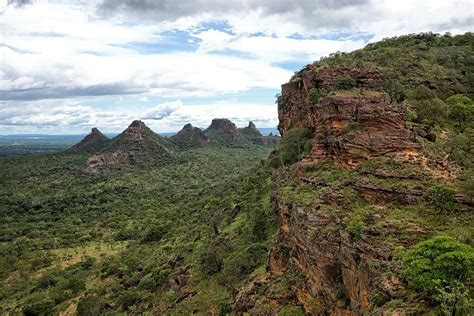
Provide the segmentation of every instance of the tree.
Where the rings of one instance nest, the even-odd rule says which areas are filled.
[[[422,87],[417,89],[412,93],[411,97],[417,116],[418,122],[432,126],[441,124],[446,116],[446,104],[442,100],[438,98],[434,92],[429,89],[425,87]]]
[[[458,128],[461,133],[463,132],[466,126],[474,117],[474,102],[468,97],[461,94],[457,94],[450,97],[445,101],[448,105],[448,117],[456,122]]]
[[[459,307],[466,304],[465,298],[466,284],[470,282],[474,265],[474,250],[471,246],[461,243],[450,237],[446,236],[439,236],[419,243],[412,249],[407,252],[403,257],[404,277],[407,279],[409,287],[415,290],[422,291],[429,295],[435,302],[442,303],[448,300],[453,311],[451,315],[455,315]]]
[[[340,78],[339,78],[335,81],[334,88],[336,89],[345,90],[349,90],[356,86],[357,84],[356,80],[351,77],[351,76],[348,75]]]
[[[270,158],[270,166],[275,167],[283,166],[288,164],[292,164],[300,160],[305,154],[309,152],[310,147],[310,141],[312,137],[312,133],[309,129],[297,127],[295,127],[285,132],[279,145],[277,149]]]

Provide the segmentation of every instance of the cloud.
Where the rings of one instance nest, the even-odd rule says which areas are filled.
[[[151,92],[157,95],[169,97],[183,97],[208,96],[223,93],[235,93],[257,87],[266,88],[275,88],[290,77],[291,72],[271,65],[265,61],[244,59],[219,55],[184,53],[149,55],[106,56],[86,55],[63,56],[53,60],[46,55],[17,52],[7,47],[0,47],[0,53],[3,57],[3,68],[0,74],[0,100],[35,100],[51,98],[67,98],[77,96],[121,95]]]
[[[175,112],[183,105],[181,101],[179,99],[178,101],[168,102],[163,103],[147,111],[142,118],[143,119],[154,120],[161,120],[166,117],[170,116],[171,114]]]
[[[20,7],[33,3],[33,0],[8,0],[7,3],[9,5],[13,5],[17,7]]]
[[[371,2],[368,0],[338,0],[334,1],[320,0],[280,1],[253,0],[243,1],[199,0],[180,1],[168,0],[155,1],[147,0],[103,0],[98,7],[99,13],[106,16],[123,15],[162,21],[208,13],[217,16],[228,13],[251,12],[259,10],[265,16],[298,14],[304,16],[313,16],[313,23],[323,23],[329,19],[326,15],[336,16],[330,12],[340,12],[349,8],[358,8],[366,6]],[[343,15],[338,14],[337,23],[346,26],[351,19],[349,15]]]
[[[471,0],[442,1],[424,0],[335,0],[268,1],[260,0],[232,1],[210,0],[171,1],[133,0],[71,1],[53,0],[13,1],[0,2],[0,132],[18,130],[83,131],[83,128],[102,124],[107,129],[117,131],[134,119],[142,117],[159,131],[175,130],[188,122],[205,128],[213,117],[228,117],[243,125],[249,120],[272,127],[277,123],[276,109],[269,97],[300,67],[332,52],[358,49],[368,42],[390,36],[427,31],[461,33],[473,30],[473,4]],[[183,99],[182,104],[172,103]],[[236,100],[218,101],[223,98]],[[125,101],[117,103],[121,96]]]
[[[4,130],[13,133],[21,132],[82,133],[86,132],[92,127],[98,127],[105,132],[120,132],[128,126],[134,119],[143,119],[154,131],[163,132],[178,131],[183,126],[188,123],[204,128],[210,125],[213,118],[222,117],[228,117],[239,126],[246,126],[249,121],[253,121],[260,127],[275,127],[278,121],[276,107],[272,104],[264,104],[244,103],[225,101],[216,102],[209,104],[187,104],[179,100],[164,102],[150,109],[117,107],[104,110],[73,99],[51,100],[28,101],[0,104],[0,131]]]

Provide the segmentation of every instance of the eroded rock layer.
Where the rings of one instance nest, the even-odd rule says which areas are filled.
[[[355,167],[359,161],[393,152],[402,156],[416,156],[420,147],[415,138],[415,133],[406,128],[405,104],[392,104],[388,95],[382,91],[383,83],[380,73],[374,69],[350,69],[346,68],[326,69],[316,72],[310,67],[300,74],[302,79],[290,82],[282,86],[282,94],[280,98],[278,114],[280,122],[279,128],[282,135],[291,128],[296,126],[310,129],[315,136],[311,144],[311,152],[310,156],[312,160],[319,161],[329,158],[349,167]],[[350,75],[355,81],[355,86],[349,90],[336,90],[329,93],[331,87],[335,88],[336,78],[343,78]],[[316,100],[310,98],[310,91],[320,94],[320,98]]]

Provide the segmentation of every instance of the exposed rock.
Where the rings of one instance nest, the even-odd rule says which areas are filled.
[[[192,126],[192,124],[188,123],[175,135],[170,138],[171,141],[179,147],[183,148],[194,147],[205,145],[209,143],[209,139],[205,133],[200,129],[196,127]]]
[[[354,69],[348,68],[320,69],[310,65],[298,73],[292,81],[282,86],[282,94],[279,100],[280,133],[284,136],[291,127],[303,127],[312,131],[311,149],[302,162],[298,162],[290,184],[284,170],[273,170],[274,185],[272,199],[279,214],[280,230],[270,252],[267,264],[273,276],[283,276],[295,270],[302,276],[293,283],[292,289],[308,314],[321,315],[367,315],[394,298],[406,286],[392,272],[398,268],[391,261],[395,245],[407,244],[402,239],[392,243],[383,243],[378,239],[389,234],[395,239],[400,229],[385,221],[383,212],[367,215],[359,236],[355,238],[347,229],[352,217],[351,195],[360,196],[381,209],[385,203],[396,202],[402,204],[416,203],[424,194],[416,187],[381,185],[387,181],[421,181],[430,175],[414,172],[423,167],[419,164],[397,170],[382,169],[375,165],[357,170],[360,177],[339,181],[340,173],[328,173],[328,179],[315,176],[309,170],[317,170],[323,161],[332,160],[344,173],[366,161],[379,156],[394,160],[400,166],[420,156],[420,145],[416,140],[416,132],[406,128],[405,105],[391,103],[388,95],[383,91],[384,85],[382,73],[376,69],[366,68]],[[281,192],[303,184],[315,189],[314,199],[306,193],[301,203]],[[355,81],[355,88],[348,90],[336,90],[335,86],[338,79],[350,75]],[[408,226],[412,234],[427,234],[422,227]],[[310,100],[308,93],[313,87],[320,94],[320,98]]]
[[[272,135],[267,136],[263,136],[260,132],[256,127],[254,123],[250,121],[247,127],[243,128],[240,128],[239,131],[250,143],[258,145],[272,146],[278,144],[280,139],[280,138]]]
[[[78,153],[97,153],[103,150],[109,142],[109,139],[104,135],[96,128],[92,128],[91,132],[87,135],[78,143],[71,147],[70,151]]]
[[[128,128],[119,135],[110,141],[108,145],[100,155],[95,155],[89,158],[86,165],[90,169],[95,169],[102,166],[126,164],[131,165],[139,164],[140,165],[152,164],[157,162],[166,161],[173,157],[172,153],[166,146],[166,141],[146,126],[142,121],[136,120],[131,123]]]
[[[381,268],[390,264],[392,248],[376,243],[371,235],[379,235],[376,231],[367,231],[358,242],[354,242],[344,228],[338,225],[337,215],[301,208],[291,204],[281,199],[278,193],[274,197],[279,212],[280,222],[280,232],[270,252],[268,263],[269,268],[275,276],[286,274],[293,269],[299,270],[304,279],[293,284],[294,291],[308,314],[355,315],[368,314],[373,307],[371,293],[378,293],[388,300],[395,295],[400,288],[400,280],[384,274]],[[288,249],[286,253],[281,254],[281,247]]]
[[[418,155],[419,145],[416,141],[415,134],[406,128],[405,105],[401,104],[390,104],[389,96],[385,93],[379,91],[383,88],[382,74],[375,69],[350,69],[346,68],[326,69],[314,73],[311,68],[301,73],[303,85],[292,82],[282,85],[282,94],[279,109],[279,128],[282,135],[290,128],[296,126],[307,128],[313,131],[316,137],[312,140],[310,157],[314,161],[320,161],[329,158],[347,167],[354,167],[361,161],[389,153],[403,153],[409,157]],[[348,92],[344,91],[322,97],[317,104],[312,104],[308,97],[308,92],[311,88],[328,89],[333,86],[335,79],[348,73],[357,81],[357,89]]]
[[[248,143],[248,141],[242,136],[234,123],[227,119],[221,118],[217,118],[212,120],[211,124],[205,131],[205,133],[209,139],[211,143],[223,145],[242,144]]]
[[[428,140],[432,142],[435,142],[437,137],[435,133],[431,131],[427,131],[426,129],[416,126],[411,129],[415,134]]]

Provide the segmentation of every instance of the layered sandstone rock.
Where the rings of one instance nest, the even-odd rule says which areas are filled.
[[[361,161],[393,152],[401,155],[416,156],[420,147],[415,138],[415,133],[406,128],[405,104],[392,104],[388,95],[382,91],[383,85],[381,74],[376,69],[350,69],[346,68],[326,69],[315,72],[313,67],[301,73],[301,80],[283,85],[278,114],[280,122],[279,126],[282,136],[289,129],[296,126],[310,129],[314,133],[315,137],[312,142],[310,159],[320,161],[329,158],[349,167],[354,167]],[[328,93],[336,80],[342,76],[350,76],[354,78],[357,86],[349,91],[333,91]],[[323,95],[316,104],[311,102],[307,92],[312,89],[318,89]]]
[[[348,228],[354,219],[355,202],[382,206],[387,203],[409,204],[418,202],[422,195],[417,185],[430,175],[423,174],[421,165],[413,158],[420,155],[420,146],[413,131],[406,128],[405,105],[391,103],[388,95],[383,90],[382,74],[376,69],[351,69],[347,68],[319,69],[310,66],[297,74],[291,82],[282,86],[282,94],[279,100],[279,129],[284,138],[288,130],[294,127],[308,128],[312,133],[311,148],[305,158],[294,166],[293,173],[283,169],[274,170],[272,198],[280,220],[279,233],[271,249],[267,265],[272,276],[299,275],[290,286],[307,313],[314,315],[365,315],[384,311],[384,304],[397,297],[404,285],[397,275],[398,267],[392,260],[395,245],[406,245],[409,241],[399,238],[400,228],[392,226],[382,211],[366,213],[363,224],[355,237]],[[390,160],[399,169],[387,170],[377,165],[369,170],[355,168],[375,158],[383,161],[379,164],[385,167]],[[355,80],[355,88],[339,91],[334,85],[343,76],[349,76]],[[426,234],[426,230],[413,224],[405,229],[412,234]],[[383,185],[387,179],[402,179],[407,186],[389,186],[393,181]],[[317,97],[317,101],[309,96],[311,90]],[[385,236],[391,236],[390,242],[385,242]],[[313,174],[309,170],[319,170]]]

